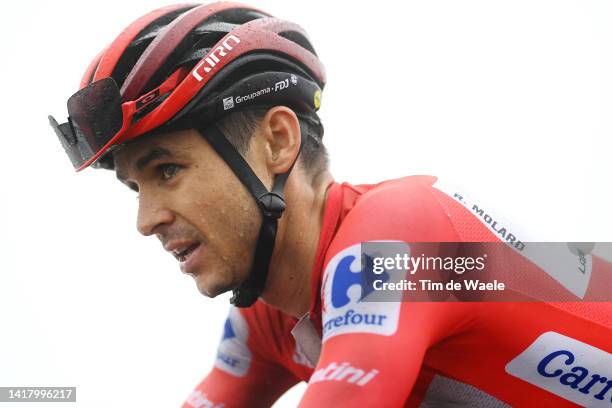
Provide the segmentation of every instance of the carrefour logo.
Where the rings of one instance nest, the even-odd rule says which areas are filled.
[[[336,309],[344,306],[350,302],[348,295],[348,289],[354,285],[358,285],[361,289],[358,301],[362,300],[375,290],[372,283],[375,280],[381,280],[385,282],[389,280],[389,275],[385,272],[378,274],[373,273],[373,258],[365,254],[362,259],[365,264],[361,269],[356,272],[351,269],[351,265],[355,264],[356,256],[352,255],[347,255],[340,260],[333,277],[332,290],[332,304]]]
[[[510,374],[582,406],[612,408],[612,354],[600,349],[574,339],[555,332],[547,332],[538,337],[535,342],[506,366],[506,371]]]
[[[393,334],[397,329],[401,304],[397,302],[370,302],[364,301],[374,290],[372,282],[377,279],[387,282],[391,277],[385,272],[378,274],[374,274],[372,257],[361,253],[361,244],[356,244],[340,252],[329,261],[324,272],[324,283],[322,288],[323,308],[323,341],[333,336],[346,333],[373,333],[387,335]]]
[[[225,323],[222,338],[218,348],[217,357],[215,364],[216,367],[233,375],[240,377],[246,375],[250,366],[251,358],[251,353],[247,346],[248,334],[248,325],[238,309],[234,307],[232,307]]]

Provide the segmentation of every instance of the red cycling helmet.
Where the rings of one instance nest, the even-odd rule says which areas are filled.
[[[303,29],[296,24],[274,18],[261,10],[233,2],[217,2],[209,4],[177,4],[155,10],[135,20],[90,63],[80,84],[81,89],[68,99],[68,121],[60,124],[49,115],[50,122],[77,172],[89,166],[113,169],[112,151],[119,145],[156,129],[186,127],[197,128],[256,199],[263,217],[263,221],[250,276],[240,287],[235,289],[232,303],[243,307],[253,304],[263,290],[276,235],[277,221],[284,209],[284,185],[291,170],[275,177],[273,190],[269,192],[245,161],[214,124],[226,114],[254,106],[288,105],[298,114],[304,136],[304,121],[311,125],[321,126],[316,114],[325,82],[325,71]]]

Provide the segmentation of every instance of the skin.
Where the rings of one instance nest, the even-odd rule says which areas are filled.
[[[137,230],[145,236],[156,235],[162,243],[198,241],[201,245],[187,271],[193,277],[200,292],[206,296],[213,297],[237,287],[249,274],[261,222],[261,214],[252,196],[196,129],[156,134],[136,139],[126,144],[114,154],[117,178],[138,192],[139,207],[137,221]],[[329,172],[325,171],[312,180],[298,160],[287,181],[285,192],[287,207],[279,222],[276,240],[265,290],[261,297],[263,301],[292,316],[300,317],[310,309],[310,278],[320,234],[327,188],[333,179]],[[244,158],[269,190],[272,185],[274,176],[288,170],[298,154],[300,132],[299,123],[293,111],[287,107],[277,106],[269,110],[252,137]],[[150,151],[164,149],[169,154],[151,155]],[[152,159],[142,166],[145,156]]]

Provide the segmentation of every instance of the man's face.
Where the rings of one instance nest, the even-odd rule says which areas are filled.
[[[261,222],[259,212],[253,199],[229,168],[196,130],[185,130],[139,138],[125,145],[115,153],[115,165],[117,176],[122,182],[138,192],[139,209],[136,228],[144,235],[157,235],[166,250],[172,253],[179,262],[182,271],[193,276],[201,293],[213,297],[238,286],[248,275]]]

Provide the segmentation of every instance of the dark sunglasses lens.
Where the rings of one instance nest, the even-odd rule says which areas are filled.
[[[91,84],[73,95],[68,101],[68,111],[76,140],[76,147],[84,156],[82,162],[86,161],[102,149],[117,133],[122,128],[123,118],[121,106],[121,96],[116,83],[112,78],[105,78]]]

